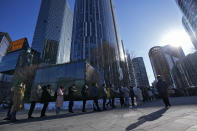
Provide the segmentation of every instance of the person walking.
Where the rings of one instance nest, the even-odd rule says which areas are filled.
[[[91,94],[93,99],[93,110],[96,111],[100,111],[100,108],[98,104],[98,99],[99,95],[98,88],[96,83],[93,83],[92,86],[92,90]],[[96,109],[95,107],[96,105]]]
[[[135,106],[134,101],[135,94],[134,93],[133,88],[134,87],[130,86],[130,92],[131,104],[133,108]]]
[[[77,93],[76,86],[74,83],[69,89],[68,93],[70,101],[69,102],[69,111],[70,113],[74,113],[72,108],[73,108],[74,103],[74,99],[75,93],[76,91]]]
[[[103,84],[102,87],[102,94],[103,98],[102,96],[103,100],[103,110],[108,110],[106,109],[106,105],[107,93],[107,89],[105,84]]]
[[[110,95],[111,93],[112,105],[111,103],[112,107],[112,108],[116,108],[115,105],[115,98],[117,93],[119,93],[118,90],[115,89],[114,85],[110,85],[110,92],[111,90]]]
[[[130,91],[127,87],[123,87],[124,99],[125,103],[124,101],[124,105],[125,107],[129,107],[129,101]]]
[[[83,105],[82,112],[86,112],[86,108],[85,110],[86,106],[86,102],[88,98],[88,94],[89,88],[87,84],[86,82],[82,88],[81,93],[83,101]]]
[[[9,98],[8,111],[6,117],[2,120],[10,120],[11,118],[11,111],[13,103],[14,90],[13,86],[10,90],[10,91],[9,95],[10,93]]]
[[[17,121],[16,117],[16,113],[23,108],[24,108],[24,95],[26,87],[25,83],[22,82],[22,83],[14,88],[13,104],[11,111],[11,116],[10,120],[13,122]]]
[[[137,105],[141,105],[143,101],[143,98],[141,89],[138,87],[134,87],[133,90],[136,97]]]
[[[57,95],[56,104],[56,115],[59,115],[62,105],[63,107],[64,97],[64,87],[62,86],[60,86],[57,91]]]
[[[40,96],[41,92],[41,87],[39,84],[36,88],[31,91],[31,95],[30,98],[31,104],[30,109],[28,113],[28,119],[34,118],[32,116],[32,114],[33,113],[36,103],[40,101],[41,95]]]
[[[108,101],[106,105],[108,108],[108,106],[112,106],[111,97],[111,91],[110,87],[106,88],[107,91],[107,95]]]
[[[44,105],[41,112],[41,116],[39,117],[45,117],[46,116],[45,113],[48,106],[49,101],[50,103],[51,97],[51,89],[50,85],[46,85],[48,86],[43,86],[42,90],[43,88],[43,90],[41,98],[41,100]]]
[[[120,101],[121,109],[124,105],[124,88],[122,86],[119,88],[119,92],[121,93],[119,93]]]
[[[162,99],[164,103],[166,108],[167,108],[171,106],[170,101],[169,103],[168,92],[167,85],[165,81],[164,82],[162,78],[159,74],[157,77],[158,81],[156,85],[157,88],[160,96]]]

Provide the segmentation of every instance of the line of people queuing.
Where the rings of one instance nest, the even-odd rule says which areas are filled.
[[[100,109],[98,101],[101,97],[102,101],[102,110],[108,110],[106,109],[110,107],[112,108],[116,108],[115,103],[115,98],[120,98],[120,106],[123,107],[130,107],[130,104],[133,108],[135,105],[135,97],[137,105],[142,105],[143,101],[144,101],[143,94],[141,89],[136,87],[128,87],[130,88],[124,87],[116,88],[112,85],[110,84],[108,88],[105,83],[104,85],[103,83],[101,90],[99,90],[98,86],[95,82],[91,86],[91,88],[85,83],[81,90],[81,94],[83,103],[82,112],[86,112],[86,103],[89,99],[93,100],[93,110],[96,111],[101,111],[101,107]],[[28,119],[34,118],[32,114],[35,108],[36,103],[44,103],[41,113],[40,117],[46,117],[45,113],[47,109],[49,103],[52,99],[51,92],[51,86],[49,85],[41,87],[39,84],[36,88],[31,91],[31,94],[30,99],[31,105],[28,114]],[[16,113],[21,109],[23,109],[24,105],[24,97],[26,86],[23,82],[17,86],[15,87],[17,88],[11,88],[12,95],[10,104],[7,116],[4,120],[7,120],[16,121]],[[65,88],[62,86],[60,86],[55,93],[55,95],[53,96],[56,100],[56,114],[59,115],[64,102],[64,96]],[[166,107],[167,107],[171,106],[169,102],[167,91],[167,89],[165,83],[160,79],[157,85],[162,98],[164,102]],[[73,113],[73,107],[75,99],[75,94],[77,91],[76,85],[74,83],[68,90],[69,103],[68,110],[71,113]],[[153,94],[152,92],[148,92],[146,93],[150,96],[149,99],[153,99]]]

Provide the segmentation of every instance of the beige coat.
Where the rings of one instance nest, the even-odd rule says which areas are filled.
[[[24,108],[24,98],[25,88],[19,87],[18,87],[14,89],[13,104],[13,111],[17,111],[15,112],[19,111],[19,110]]]

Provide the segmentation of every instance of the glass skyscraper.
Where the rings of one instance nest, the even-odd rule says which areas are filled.
[[[187,21],[183,21],[188,23],[184,23],[182,24],[187,24],[187,27],[191,27],[189,28],[193,30],[191,31],[195,33],[194,34],[197,40],[197,0],[176,0],[176,1],[178,5],[182,11],[184,15],[184,20],[186,17]],[[194,45],[197,50],[197,46],[195,42],[193,42]],[[191,35],[190,33],[189,35]],[[191,37],[193,37],[192,35]]]
[[[121,61],[121,56],[124,57],[123,52],[122,44],[120,39],[114,13],[113,1],[111,0],[76,0],[75,3],[75,10],[73,28],[73,32],[71,50],[71,61],[75,61],[85,59],[89,61],[91,65],[92,65],[98,69],[108,68],[108,72],[109,71],[111,76],[114,76],[118,71],[120,67],[119,64],[120,59]]]
[[[72,31],[73,15],[71,10],[69,6],[68,0],[42,0],[42,1],[38,18],[36,27],[32,44],[32,48],[41,53],[41,57],[44,63],[55,64],[63,63],[71,61],[70,60],[70,51],[71,43]]]

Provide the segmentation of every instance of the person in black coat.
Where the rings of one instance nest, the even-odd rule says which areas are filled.
[[[103,110],[108,110],[106,109],[106,105],[107,93],[107,89],[105,84],[103,84],[102,87],[102,91],[103,105]]]
[[[69,111],[70,113],[74,113],[72,109],[74,104],[74,100],[75,92],[77,92],[76,87],[76,86],[74,83],[69,89],[68,93],[70,101],[69,102]]]
[[[169,101],[168,95],[168,91],[166,82],[164,81],[163,80],[159,74],[157,77],[158,81],[156,85],[157,88],[159,92],[160,97],[162,98],[166,108],[170,107],[171,105]]]
[[[86,108],[86,102],[88,98],[88,90],[89,88],[87,84],[85,83],[83,87],[82,88],[81,93],[83,101],[83,107],[82,112],[86,112],[85,106]]]
[[[92,86],[92,90],[91,88],[92,92],[91,90],[91,95],[93,99],[93,110],[96,111],[101,111],[99,105],[98,106],[98,101],[99,93],[98,88],[96,83],[93,83]],[[95,108],[96,105],[97,108]]]
[[[135,106],[134,101],[135,94],[134,93],[132,85],[130,88],[130,94],[132,107],[134,107]]]
[[[51,94],[51,89],[50,85],[46,85],[48,86],[43,86],[42,90],[43,88],[43,90],[41,98],[41,102],[45,104],[44,105],[41,112],[41,117],[47,116],[45,114],[45,113],[48,106],[48,102],[49,103],[51,99],[51,95],[50,92]]]

